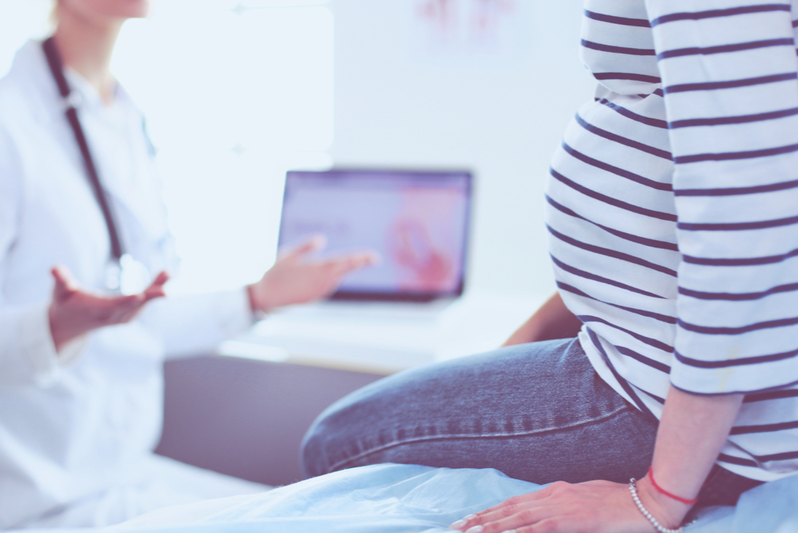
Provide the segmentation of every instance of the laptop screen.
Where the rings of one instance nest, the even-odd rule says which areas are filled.
[[[422,301],[461,295],[464,285],[472,180],[471,174],[465,171],[335,170],[325,171],[291,171],[287,172],[278,246],[295,246],[314,235],[325,234],[328,244],[322,254],[326,256],[353,251],[375,250],[383,257],[381,263],[350,274],[342,282],[333,299]]]

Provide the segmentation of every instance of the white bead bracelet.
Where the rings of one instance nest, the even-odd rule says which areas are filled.
[[[661,525],[644,506],[640,500],[637,492],[634,478],[631,478],[629,484],[629,489],[635,504],[639,510],[651,524],[659,533],[682,533],[685,529],[681,527],[675,529],[669,529]]]

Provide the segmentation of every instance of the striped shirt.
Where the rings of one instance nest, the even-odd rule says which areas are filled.
[[[718,460],[721,467],[750,478],[767,481],[797,473],[797,127],[796,0],[586,0],[581,56],[598,83],[595,101],[578,110],[552,163],[546,198],[550,250],[560,294],[569,309],[583,321],[580,342],[600,376],[639,409],[660,418],[669,385],[697,394],[746,393],[744,404]]]

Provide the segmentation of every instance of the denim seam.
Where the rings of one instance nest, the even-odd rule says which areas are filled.
[[[329,469],[329,473],[335,471],[344,465],[372,454],[405,444],[420,442],[453,439],[488,439],[495,438],[529,436],[546,433],[555,433],[560,431],[569,430],[602,422],[614,417],[624,411],[634,410],[639,411],[630,405],[622,405],[617,409],[598,418],[583,421],[569,425],[539,429],[525,432],[484,434],[478,435],[466,435],[454,434],[443,436],[426,436],[407,439],[400,441],[395,441],[360,453],[354,456],[332,464]]]

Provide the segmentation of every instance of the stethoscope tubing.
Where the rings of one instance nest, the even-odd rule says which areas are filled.
[[[52,75],[58,87],[59,92],[64,101],[66,117],[71,128],[81,153],[87,176],[102,212],[107,228],[110,240],[111,252],[113,258],[118,264],[125,253],[121,241],[117,227],[116,219],[106,193],[102,186],[99,175],[72,97],[72,92],[63,72],[63,63],[52,36],[43,42],[43,49]]]

